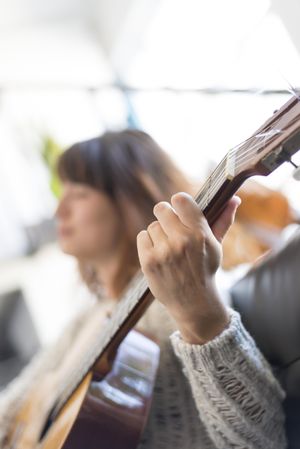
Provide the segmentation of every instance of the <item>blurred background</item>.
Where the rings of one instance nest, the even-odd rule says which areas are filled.
[[[59,190],[53,169],[56,156],[69,145],[79,140],[90,138],[108,129],[118,129],[130,126],[140,128],[150,133],[184,170],[194,179],[201,183],[229,149],[246,139],[279,107],[291,97],[293,90],[300,86],[300,3],[296,0],[209,0],[51,0],[0,0],[0,305],[0,388],[27,362],[38,347],[51,343],[90,296],[81,283],[73,259],[62,254],[56,245],[54,216]],[[299,186],[290,175],[294,169],[286,164],[267,178],[255,180],[244,193],[244,209],[241,213],[241,224],[235,230],[227,244],[229,249],[222,269],[229,271],[253,260],[276,241],[278,232],[299,221]],[[282,217],[273,223],[250,223],[250,205],[257,205],[275,217],[281,209]],[[231,253],[232,241],[239,242],[244,235],[245,252]]]

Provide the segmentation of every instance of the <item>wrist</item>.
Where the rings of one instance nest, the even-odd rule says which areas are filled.
[[[216,291],[214,291],[209,298],[202,298],[200,302],[195,302],[190,310],[185,309],[173,314],[182,338],[188,343],[193,344],[204,344],[210,341],[223,332],[228,326],[230,322],[230,313],[221,300]]]
[[[177,326],[182,338],[186,343],[193,344],[203,345],[208,342],[212,340],[223,332],[228,326],[230,322],[230,316],[228,311],[224,310],[222,314],[221,313],[216,316],[201,317],[201,320],[196,320],[190,321],[186,324],[181,323]]]

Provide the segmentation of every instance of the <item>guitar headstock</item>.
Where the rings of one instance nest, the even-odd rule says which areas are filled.
[[[261,127],[247,140],[229,152],[227,166],[229,167],[228,174],[232,178],[243,173],[248,173],[260,175],[266,175],[272,172],[284,162],[290,161],[291,157],[300,149],[300,101],[298,97],[294,97],[286,103]]]

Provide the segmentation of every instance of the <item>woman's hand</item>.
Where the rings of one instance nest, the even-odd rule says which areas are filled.
[[[180,333],[185,341],[195,344],[202,344],[210,340],[220,333],[229,324],[229,317],[227,311],[218,295],[215,283],[215,274],[220,264],[222,251],[221,242],[231,224],[240,201],[238,197],[233,197],[228,203],[225,209],[211,229],[195,201],[189,194],[179,193],[172,197],[171,204],[162,201],[153,208],[157,220],[150,224],[146,230],[140,232],[137,238],[137,246],[142,270],[147,279],[149,287],[154,297],[164,304],[177,323]]]

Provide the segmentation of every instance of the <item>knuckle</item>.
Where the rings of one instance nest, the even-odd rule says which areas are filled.
[[[174,257],[172,253],[173,252],[168,249],[170,248],[162,248],[160,252],[159,258],[161,266],[162,265],[171,265],[173,261]]]
[[[159,222],[157,220],[155,221],[154,221],[148,225],[147,230],[151,232],[151,231],[159,228],[160,226]]]
[[[144,237],[145,231],[146,230],[143,230],[139,231],[136,237],[137,241],[139,241]]]
[[[192,200],[193,201],[194,201],[192,197],[188,193],[184,192],[176,192],[172,197],[172,201],[174,201],[177,203],[182,205],[183,206],[190,205]]]
[[[147,272],[152,273],[154,273],[160,271],[167,265],[171,265],[173,261],[174,257],[170,248],[164,245],[161,245],[156,251],[148,255],[144,262],[144,268]]]
[[[184,254],[186,251],[191,249],[194,245],[194,239],[191,235],[187,234],[183,234],[179,239],[177,239],[175,248],[178,255]]]
[[[168,207],[170,205],[165,201],[161,201],[155,205],[153,209],[154,214],[157,214],[155,213],[160,212]]]
[[[195,240],[197,244],[202,246],[205,245],[206,241],[206,237],[204,233],[200,231],[198,231],[195,235]]]
[[[145,259],[144,264],[144,271],[147,273],[153,273],[157,272],[160,268],[160,263],[156,257],[152,255],[150,255]]]

